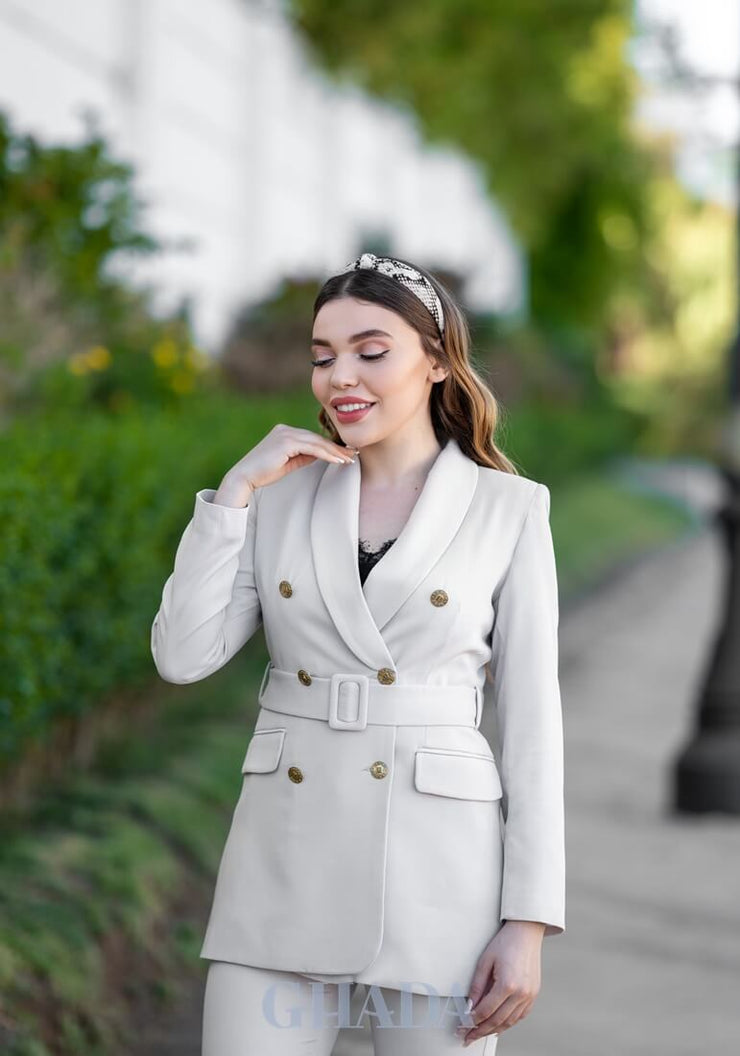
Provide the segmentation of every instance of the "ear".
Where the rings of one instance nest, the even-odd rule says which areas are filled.
[[[442,381],[449,375],[449,369],[435,362],[430,369],[429,376],[430,380],[434,383]]]
[[[449,376],[450,372],[449,367],[443,366],[438,357],[434,352],[428,350],[427,357],[430,363],[430,367],[428,377],[433,384],[442,381]],[[433,342],[438,347],[439,351],[443,353],[443,347],[440,338],[435,338]]]

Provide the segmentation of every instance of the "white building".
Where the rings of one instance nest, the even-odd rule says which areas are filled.
[[[465,293],[472,307],[509,314],[526,311],[526,270],[521,249],[502,214],[487,194],[479,167],[458,151],[426,148],[412,113],[368,97],[354,86],[338,87],[312,65],[302,41],[277,0],[15,0],[0,0],[0,103],[19,132],[31,132],[45,142],[75,143],[83,137],[82,109],[94,108],[114,154],[137,165],[137,191],[149,204],[145,226],[161,240],[191,240],[190,252],[171,252],[138,266],[134,277],[157,283],[163,308],[187,292],[194,296],[196,334],[206,347],[214,347],[226,331],[234,310],[267,294],[284,274],[327,276],[342,269],[363,247],[367,234],[383,234],[394,253],[429,267],[456,268],[468,276]]]

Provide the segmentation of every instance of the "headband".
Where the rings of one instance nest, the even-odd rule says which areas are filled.
[[[416,296],[420,299],[435,320],[441,335],[444,333],[444,314],[440,298],[428,279],[417,270],[409,265],[390,257],[378,257],[374,254],[365,252],[353,262],[347,265],[342,273],[352,270],[365,269],[376,270],[393,278],[400,282]]]

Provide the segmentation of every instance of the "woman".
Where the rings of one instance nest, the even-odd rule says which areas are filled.
[[[467,322],[450,294],[431,274],[404,261],[366,253],[323,285],[313,309],[312,386],[324,435],[279,424],[226,473],[218,489],[199,490],[152,628],[152,651],[160,676],[174,683],[194,683],[222,667],[263,624],[270,658],[259,694],[260,709],[242,766],[242,788],[223,853],[201,956],[209,960],[203,1020],[203,1056],[331,1053],[348,1001],[358,983],[368,984],[368,1013],[376,1053],[435,1056],[470,1045],[473,1052],[493,1056],[499,1034],[527,1015],[540,988],[541,939],[565,931],[562,715],[558,679],[558,600],[547,487],[521,476],[492,441],[498,406],[469,363]],[[497,753],[479,730],[487,668],[492,681]]]

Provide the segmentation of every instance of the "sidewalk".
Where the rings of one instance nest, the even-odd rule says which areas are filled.
[[[565,935],[544,940],[542,991],[530,1016],[502,1036],[498,1047],[509,1056],[695,1056],[699,1053],[726,1056],[740,1052],[740,818],[670,815],[672,764],[691,728],[701,673],[712,637],[723,573],[722,551],[710,530],[644,561],[607,590],[580,604],[561,624],[561,670],[566,746],[566,846],[568,878]]]

